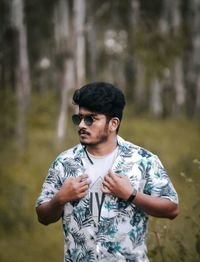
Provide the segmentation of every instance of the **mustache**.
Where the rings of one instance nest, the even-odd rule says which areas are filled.
[[[78,129],[78,133],[79,135],[84,134],[89,135],[91,134],[84,129],[80,129],[79,131]]]

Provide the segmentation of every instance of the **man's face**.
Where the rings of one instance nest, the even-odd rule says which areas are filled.
[[[80,138],[80,142],[84,145],[93,146],[95,146],[102,143],[107,141],[110,134],[109,129],[109,124],[107,120],[105,115],[101,114],[97,114],[88,110],[84,108],[79,108],[79,114],[83,117],[79,125],[78,126],[78,133]],[[93,122],[89,127],[86,123],[85,124],[84,117],[88,115],[92,116]]]

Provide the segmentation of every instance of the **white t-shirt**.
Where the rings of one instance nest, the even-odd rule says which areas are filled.
[[[118,151],[118,147],[116,147],[116,149],[109,154],[104,156],[96,156],[92,155],[87,151],[88,156],[89,156],[93,163],[93,165],[87,158],[86,173],[91,181],[91,183],[89,188],[90,200],[90,207],[92,214],[94,220],[97,225],[100,217],[100,215],[101,209],[104,198],[104,196],[101,190],[102,184],[104,177],[108,172],[111,168],[117,156]]]

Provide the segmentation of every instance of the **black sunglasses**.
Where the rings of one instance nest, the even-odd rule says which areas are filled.
[[[76,114],[72,115],[72,121],[75,125],[79,125],[81,122],[83,118],[85,125],[90,126],[92,125],[94,121],[94,116],[95,118],[96,114],[91,114],[85,115]]]

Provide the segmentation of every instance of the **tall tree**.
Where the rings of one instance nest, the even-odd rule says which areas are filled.
[[[86,55],[85,54],[86,50],[85,45],[85,31],[86,5],[86,1],[84,0],[74,0],[74,11],[73,15],[74,19],[74,27],[75,55],[76,75],[76,86],[79,87],[84,83],[85,79],[85,65],[86,67],[85,59]]]
[[[136,53],[133,47],[133,56],[135,57],[134,64],[135,71],[136,75],[135,78],[134,97],[135,102],[137,109],[137,110],[141,111],[145,106],[145,96],[146,98],[145,89],[145,66],[138,55]],[[138,0],[132,0],[131,2],[131,6],[130,10],[131,10],[130,14],[131,30],[132,39],[133,43],[135,41],[134,37],[138,31],[140,27],[140,20],[141,16],[140,11],[140,1]]]
[[[131,0],[131,8],[130,6],[131,14],[130,12],[131,18],[131,22],[132,28],[133,30],[137,30],[137,27],[139,23],[140,19],[140,1],[138,0]]]
[[[191,98],[190,101],[194,106],[193,110],[195,115],[199,117],[200,117],[200,17],[199,13],[200,7],[200,2],[197,0],[190,0],[189,3],[189,34],[190,48],[188,56],[188,61],[187,65],[188,75],[187,80],[188,78],[188,84],[189,88],[188,90],[190,94],[189,94]],[[191,94],[193,94],[193,97],[191,97]]]
[[[155,76],[151,84],[150,91],[151,92],[150,99],[150,109],[154,116],[158,116],[158,117],[162,115],[163,111],[162,94],[161,96],[162,90],[162,86],[160,80]]]
[[[69,0],[59,0],[55,8],[54,22],[55,24],[55,36],[56,44],[57,50],[56,48],[56,53],[61,63],[60,90],[61,90],[60,95],[61,95],[60,110],[57,127],[57,143],[59,147],[63,140],[65,135],[67,119],[67,115],[69,107],[69,91],[75,87],[75,77],[73,48],[74,44],[73,39],[74,34],[73,30],[72,17],[71,19]]]
[[[173,69],[173,79],[172,79],[174,87],[175,95],[175,113],[179,113],[182,107],[185,103],[185,91],[183,75],[183,58],[181,53],[179,56],[175,57],[174,65],[172,71]],[[172,27],[173,36],[176,37],[180,35],[182,26],[181,25],[181,2],[182,1],[178,0],[176,1],[172,1],[171,10],[171,29]]]
[[[87,58],[86,62],[88,70],[87,71],[87,76],[90,81],[96,81],[99,76],[98,73],[102,73],[97,70],[99,65],[98,61],[101,48],[103,44],[102,38],[103,40],[102,24],[104,23],[101,23],[103,17],[110,7],[110,2],[106,1],[102,1],[98,2],[91,1],[87,6],[86,13],[87,13],[86,30],[87,50]]]
[[[172,1],[174,0],[163,0],[162,2],[161,15],[159,21],[159,29],[161,34],[166,38],[171,37],[171,43],[175,42],[176,41],[172,39],[176,39],[180,36],[181,30],[181,8],[180,4],[181,4],[180,0]],[[175,113],[179,113],[181,109],[185,102],[185,92],[183,76],[183,61],[180,53],[179,55],[174,55],[174,60],[172,64],[171,66],[170,64],[171,85],[173,88],[173,92],[175,95],[173,101]],[[169,80],[164,78],[165,82]],[[171,103],[172,105],[172,100]]]
[[[24,8],[24,4],[23,0],[11,0],[11,17],[12,23],[17,33],[17,49],[18,53],[16,71],[16,87],[17,99],[18,111],[17,132],[19,144],[22,148],[24,146],[25,138],[26,120],[26,116],[27,110],[30,100],[30,95],[31,89],[29,71],[29,63],[27,43],[27,33],[25,21]]]

